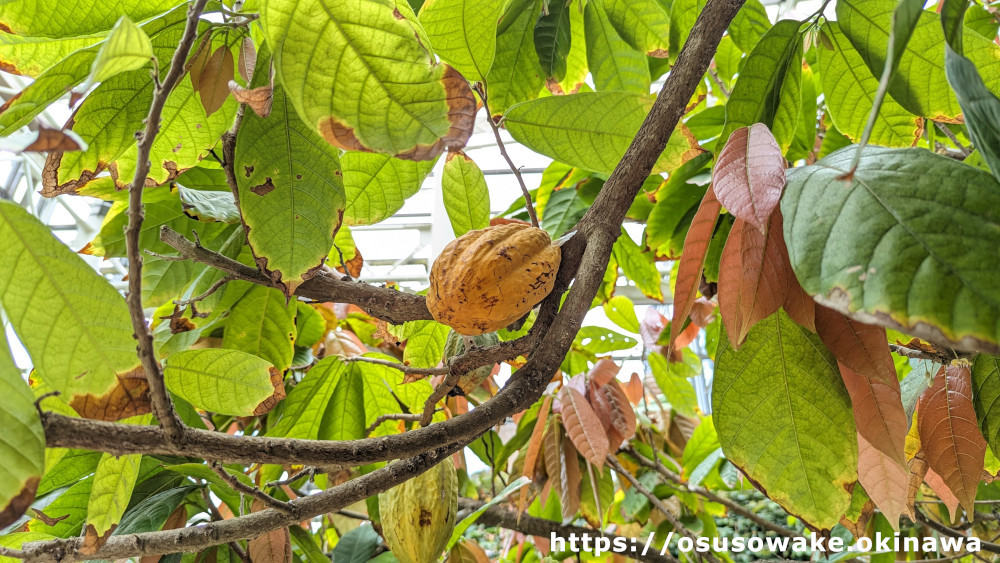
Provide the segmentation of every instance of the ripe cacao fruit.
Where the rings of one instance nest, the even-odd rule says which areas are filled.
[[[464,395],[470,394],[492,373],[493,364],[478,367],[462,375],[457,384],[456,389],[460,389]],[[466,350],[465,339],[455,331],[450,331],[445,344],[443,358],[446,364],[450,358],[464,354]],[[471,337],[477,347],[488,347],[499,344],[500,340],[496,333],[491,332]]]
[[[454,465],[449,457],[440,463],[418,476],[379,494],[378,499],[383,535],[393,555],[402,563],[431,563],[437,561],[447,544],[454,529],[457,510],[458,481]]]
[[[561,258],[560,248],[553,244],[545,230],[522,224],[505,224],[471,231],[448,244],[433,264],[430,274],[430,287],[426,300],[427,306],[435,320],[452,328],[460,334],[473,336],[502,329],[513,323],[529,311],[552,291]]]

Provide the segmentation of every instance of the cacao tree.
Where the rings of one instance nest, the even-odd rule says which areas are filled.
[[[749,560],[771,557],[834,561],[842,557],[804,542],[809,534],[850,545],[876,536],[951,538],[959,543],[900,542],[863,558],[965,560],[1000,553],[995,505],[1000,497],[1000,266],[1000,11],[983,1],[827,0],[814,13],[777,11],[754,0],[66,0],[0,2],[1,70],[28,78],[0,107],[2,149],[42,153],[40,197],[102,199],[108,208],[99,232],[84,248],[70,248],[24,207],[0,200],[0,312],[10,331],[1,332],[0,558],[17,560],[333,561]],[[425,292],[357,281],[366,259],[350,230],[395,217],[433,171],[455,240],[436,257]],[[491,134],[522,195],[502,213],[468,144],[477,122]],[[125,261],[127,288],[122,293],[78,254]],[[548,163],[539,181],[524,177],[504,138]],[[641,374],[622,371],[621,351],[642,349]],[[760,550],[737,549],[734,536],[776,539]],[[69,108],[61,128],[38,117],[53,108]],[[624,286],[663,306],[636,307]],[[31,368],[22,372],[10,352],[24,348]],[[616,328],[584,323],[593,310]],[[613,545],[572,543],[585,534]]]

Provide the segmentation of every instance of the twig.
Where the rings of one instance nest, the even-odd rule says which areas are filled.
[[[361,513],[348,510],[344,509],[339,510],[335,514],[349,518],[359,520],[364,520],[366,521],[370,519],[368,515]]]
[[[730,95],[730,92],[721,79],[714,68],[710,67],[707,72],[707,73],[711,79],[725,96],[727,99]]]
[[[207,486],[201,489],[201,493],[209,513],[210,519],[213,521],[222,521],[225,519],[212,500]],[[228,543],[228,545],[244,563],[252,563],[246,552],[242,548],[236,541],[232,541]]]
[[[967,158],[972,152],[972,150],[960,143],[952,131],[945,125],[934,120],[934,123],[939,130],[945,134],[962,153]]]
[[[683,525],[680,521],[663,503],[659,498],[648,489],[643,486],[631,473],[623,467],[614,455],[608,454],[606,459],[608,463],[616,472],[627,480],[633,487],[650,501],[664,516],[671,524],[678,533],[689,538],[693,541],[697,541],[697,536],[690,530]],[[719,561],[710,551],[702,554],[710,563],[719,563]]]
[[[362,356],[354,356],[352,357],[346,357],[341,360],[347,363],[358,362],[369,363],[389,367],[398,370],[407,375],[419,375],[421,376],[445,374],[451,372],[448,366],[429,368],[422,368],[412,367],[401,363],[381,359]]]
[[[192,305],[205,299],[220,289],[223,285],[236,279],[232,274],[227,274],[214,283],[203,293],[194,297],[184,300],[175,300],[174,303],[182,308],[189,305]]]
[[[305,467],[299,471],[296,472],[285,479],[267,482],[267,486],[273,488],[288,485],[308,475],[312,479],[319,471],[317,467]]]
[[[921,349],[911,348],[907,346],[889,343],[889,347],[892,352],[905,357],[917,359],[924,359],[947,365],[953,361],[959,359],[972,357],[973,354],[962,352],[949,348],[944,348],[932,345],[929,349]]]
[[[138,136],[136,170],[129,189],[128,222],[125,235],[128,261],[128,292],[126,297],[137,345],[137,353],[148,382],[152,408],[168,440],[175,443],[181,443],[185,429],[184,425],[175,411],[170,397],[165,388],[162,369],[158,361],[151,332],[147,324],[142,303],[142,267],[143,257],[139,242],[144,216],[142,194],[151,166],[150,155],[154,141],[160,129],[160,120],[167,98],[184,74],[187,57],[198,35],[198,22],[208,0],[196,0],[188,9],[186,26],[177,48],[173,55],[168,72],[154,90],[151,106],[145,121],[145,128]]]
[[[532,198],[520,172],[508,154],[502,141],[500,133],[497,125],[494,121],[488,104],[486,87],[482,83],[478,83],[476,89],[483,103],[487,121],[493,131],[499,151],[506,161],[518,181],[525,199],[527,210],[533,227],[538,227],[539,223],[538,218],[533,206]]]
[[[243,483],[234,476],[228,473],[220,463],[216,462],[209,463],[210,468],[235,490],[243,494],[249,495],[263,502],[271,507],[291,515],[297,515],[298,511],[296,506],[284,501],[274,498],[255,486],[250,486]]]
[[[380,425],[384,422],[392,420],[403,421],[416,422],[421,420],[423,414],[395,413],[394,413],[380,415],[365,431],[364,436],[367,437]]]
[[[42,408],[41,403],[46,399],[52,397],[57,397],[61,395],[61,392],[57,390],[52,390],[54,391],[47,392],[36,398],[33,403],[37,412],[38,412],[40,417],[45,417],[45,412]]]
[[[802,534],[790,529],[780,526],[761,517],[752,511],[729,499],[720,496],[702,487],[695,487],[684,483],[678,475],[668,469],[656,460],[650,460],[630,446],[623,450],[630,456],[636,459],[640,465],[654,470],[680,488],[687,491],[704,497],[710,501],[726,506],[730,510],[752,521],[766,530],[772,531],[780,535],[793,538],[802,536]]]
[[[919,510],[915,510],[916,519],[917,523],[925,525],[945,535],[955,538],[969,538],[966,535],[956,531],[927,517]],[[980,543],[981,550],[1000,554],[1000,544],[982,541]]]
[[[423,412],[420,418],[420,425],[425,427],[431,424],[434,412],[435,412],[437,403],[446,396],[450,391],[456,387],[461,377],[461,372],[456,371],[448,374],[444,380],[436,386],[434,390],[425,403]]]
[[[19,559],[26,559],[26,555],[23,551],[16,549],[4,547],[0,547],[0,556],[2,556]]]

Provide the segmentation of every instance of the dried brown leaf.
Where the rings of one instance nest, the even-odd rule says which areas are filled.
[[[148,381],[141,365],[131,370],[117,375],[117,381],[110,391],[99,397],[89,394],[84,396],[78,395],[72,397],[69,404],[81,417],[112,422],[123,419],[152,412]]]
[[[607,432],[610,452],[616,452],[623,442],[631,438],[635,434],[637,423],[635,413],[621,385],[616,379],[597,389],[596,397],[601,397],[608,406],[609,410],[610,425]]]
[[[235,80],[230,80],[228,84],[229,89],[237,102],[247,104],[255,114],[262,118],[267,117],[270,113],[272,108],[273,94],[273,86],[266,85],[250,89],[242,87]]]
[[[527,477],[533,479],[535,471],[542,445],[546,424],[552,403],[552,395],[547,395],[544,399],[539,411],[531,436],[528,443],[523,466],[522,475]],[[518,512],[522,512],[527,498],[528,488],[521,488],[517,505]]]
[[[766,228],[770,217],[777,206],[785,183],[785,161],[781,149],[766,125],[756,123],[750,126],[738,129],[732,133],[718,157],[713,170],[713,187],[720,203],[734,216],[747,222],[762,231]]]

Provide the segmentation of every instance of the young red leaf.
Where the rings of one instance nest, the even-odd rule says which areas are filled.
[[[230,93],[229,82],[234,76],[234,64],[232,52],[224,45],[217,48],[208,59],[205,64],[199,80],[200,99],[208,117],[223,106]]]
[[[240,74],[247,83],[251,81],[257,61],[257,53],[252,40],[248,37],[244,37],[242,41],[241,47],[238,58],[238,69]]]
[[[564,435],[562,441],[562,448],[561,471],[559,475],[560,489],[560,498],[563,520],[568,521],[575,519],[580,506],[581,482],[580,468],[576,449],[568,435]]]
[[[529,440],[524,462],[522,475],[529,478],[533,478],[541,449],[548,416],[551,409],[552,399],[552,395],[547,395],[544,399],[539,411],[531,436]],[[519,513],[524,510],[524,503],[526,503],[528,488],[521,488],[517,505]]]
[[[645,349],[656,349],[658,338],[669,321],[653,307],[648,307],[640,324],[639,333]]]
[[[895,530],[899,530],[899,515],[906,514],[914,521],[913,504],[907,504],[909,473],[908,468],[870,444],[862,434],[858,433],[859,452],[858,465],[858,480],[875,505],[886,517]]]
[[[713,172],[713,186],[719,202],[734,216],[749,223],[763,232],[771,215],[779,202],[785,183],[785,161],[780,147],[767,127],[762,122],[735,130],[718,156]]]
[[[633,405],[637,405],[642,401],[644,394],[644,388],[641,377],[634,371],[631,377],[624,387],[625,393],[629,400]]]
[[[598,388],[596,394],[607,406],[610,420],[610,425],[607,431],[610,452],[616,452],[623,442],[631,438],[635,434],[637,422],[635,414],[621,385],[616,379]]]
[[[611,406],[604,395],[599,392],[600,387],[592,379],[588,384],[588,391],[586,398],[590,403],[601,424],[608,436],[609,442],[611,441],[610,431],[611,423]]]
[[[987,445],[979,429],[972,400],[971,373],[968,365],[949,365],[938,372],[931,387],[922,394],[918,402],[918,427],[923,451],[929,467],[928,484],[931,470],[941,477],[942,482],[954,495],[969,514],[973,514],[975,497],[984,465],[985,452]]]
[[[909,422],[902,403],[900,389],[893,361],[888,348],[886,332],[883,327],[863,324],[823,306],[817,306],[815,311],[816,329],[821,339],[838,361],[842,378],[851,397],[856,428],[868,443],[901,466],[905,465],[905,443]]]
[[[690,317],[694,325],[703,328],[707,326],[713,321],[716,307],[716,303],[704,297],[696,299],[691,309]]]
[[[560,490],[559,485],[559,479],[562,472],[562,438],[561,427],[556,418],[554,418],[547,426],[543,435],[543,443],[542,460],[545,466],[546,473],[556,490]]]
[[[620,369],[618,365],[614,363],[611,359],[603,358],[597,362],[593,368],[588,372],[588,378],[595,386],[600,387],[615,379]]]
[[[289,531],[287,527],[282,527],[263,534],[252,539],[248,543],[248,554],[253,563],[292,563],[292,551]],[[251,508],[251,512],[256,512],[264,510],[268,507],[260,500],[254,499]]]
[[[782,233],[780,214],[774,214],[763,231],[743,219],[736,219],[722,253],[719,274],[718,295],[720,312],[728,337],[734,348],[739,348],[754,325],[778,310],[785,299],[788,284],[785,277],[787,254]]]
[[[924,481],[927,485],[947,507],[952,521],[957,521],[957,509],[961,503],[945,482],[941,476],[928,467],[924,476]]]
[[[603,425],[592,407],[582,394],[572,387],[564,387],[559,396],[562,407],[563,423],[567,431],[567,435],[586,460],[595,465],[603,467],[609,446]]]
[[[690,311],[699,287],[705,260],[721,207],[711,186],[703,198],[686,235],[675,284],[673,313],[670,328],[670,348],[672,348]]]

